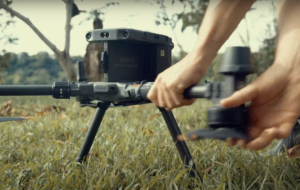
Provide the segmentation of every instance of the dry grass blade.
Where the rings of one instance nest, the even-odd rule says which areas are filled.
[[[145,129],[144,133],[142,134],[145,135],[155,136],[157,134],[155,132],[149,129]]]
[[[150,116],[149,115],[149,120],[152,121],[153,119],[158,117],[161,116],[161,113],[158,113],[154,114]]]

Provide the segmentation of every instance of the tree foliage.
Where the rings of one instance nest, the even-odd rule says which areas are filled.
[[[51,84],[56,81],[66,81],[67,79],[62,69],[59,64],[58,59],[50,55],[46,52],[40,52],[35,55],[31,56],[24,52],[20,54],[9,53],[9,67],[7,67],[1,71],[2,77],[2,84]],[[82,59],[82,57],[75,56],[71,57],[73,65],[78,60]]]
[[[71,81],[76,79],[76,72],[74,66],[72,65],[72,61],[70,53],[71,29],[72,29],[71,22],[72,18],[77,15],[86,11],[79,10],[77,6],[74,2],[74,0],[61,0],[65,3],[66,9],[66,13],[65,32],[64,37],[65,35],[65,42],[63,50],[59,50],[30,20],[24,15],[16,10],[12,9],[10,5],[12,4],[13,0],[0,0],[0,11],[4,11],[4,13],[11,15],[11,18],[16,17],[22,21],[32,29],[37,35],[53,52],[58,60],[60,65],[64,72],[68,80]],[[115,3],[109,3],[103,7],[99,9],[92,10],[89,15],[94,15],[99,16],[96,14],[102,15],[103,14],[102,10],[111,5],[117,4]],[[5,27],[12,23],[10,18],[6,23],[6,25],[2,25],[0,29],[5,30]],[[8,36],[0,36],[2,38],[8,38],[10,43],[11,41],[17,38],[12,38]],[[89,21],[89,16],[88,19]]]
[[[87,16],[84,20],[79,23],[80,24],[84,23],[85,22],[93,20],[91,21],[95,22],[94,21],[99,19],[103,21],[105,20],[105,16],[107,8],[111,6],[118,5],[120,4],[117,2],[109,2],[111,3],[107,3],[103,6],[99,8],[92,9],[89,11],[81,11],[87,14]]]
[[[14,15],[12,14],[5,14],[5,11],[1,11],[1,7],[0,10],[0,15],[3,19],[4,16],[6,16],[6,21],[2,22],[0,22],[0,28],[2,35],[0,37],[0,42],[3,41],[5,41],[4,44],[17,44],[18,38],[8,34],[5,34],[5,30],[10,27],[10,26],[15,24],[17,22],[14,19]],[[11,5],[13,1],[11,0],[3,0],[3,4],[7,6],[11,6]]]
[[[171,25],[174,30],[175,28],[180,21],[182,22],[181,32],[184,32],[187,28],[191,27],[192,28],[194,32],[198,33],[200,26],[205,14],[206,10],[208,6],[209,0],[176,0],[178,1],[172,0],[172,6],[176,3],[180,3],[182,5],[183,9],[180,13],[177,13],[173,14],[170,18],[167,14],[166,7],[164,1],[165,0],[158,0],[157,3],[160,4],[161,11],[157,13],[157,17],[156,24],[159,25],[161,24],[166,25]]]
[[[3,49],[1,54],[0,52],[0,82],[3,82],[3,72],[4,70],[9,68],[10,66],[9,62],[11,61],[11,54],[7,52],[4,50]]]

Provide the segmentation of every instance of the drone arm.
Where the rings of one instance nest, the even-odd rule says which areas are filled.
[[[53,95],[52,85],[1,85],[0,88],[0,96],[24,96],[28,95],[33,96],[38,95],[36,96],[43,95]]]
[[[114,83],[94,82],[78,83],[72,82],[72,83],[64,81],[66,82],[56,82],[51,85],[0,85],[0,96],[52,96],[57,99],[70,99],[70,97],[78,97],[87,98],[91,100],[99,100],[104,102],[125,101],[148,101],[147,95],[153,83],[151,82],[143,84],[134,84]],[[209,84],[197,85],[193,86],[187,89],[184,93],[186,98],[205,98],[210,99],[213,93],[213,83],[207,83]]]

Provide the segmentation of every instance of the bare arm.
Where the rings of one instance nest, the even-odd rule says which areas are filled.
[[[281,64],[290,69],[294,71],[297,76],[299,75],[300,67],[300,24],[299,20],[300,16],[300,0],[287,0],[281,1],[280,8],[278,14],[278,24],[279,34],[277,40],[277,46],[274,64]]]
[[[191,105],[196,99],[185,99],[183,94],[185,89],[200,82],[211,63],[217,54],[218,51],[223,44],[229,37],[236,28],[247,12],[251,7],[255,0],[211,0],[199,31],[198,38],[192,51],[183,59],[165,71],[159,74],[149,92],[148,93],[147,98],[151,101],[156,104],[156,106],[165,108],[168,110],[185,105]]]
[[[233,1],[223,0],[211,0],[204,18],[198,33],[198,38],[195,46],[193,50],[194,58],[194,63],[204,65],[208,67],[216,55],[218,51],[230,36],[235,29],[256,0],[237,0]]]

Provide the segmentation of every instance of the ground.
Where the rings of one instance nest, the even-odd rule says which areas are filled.
[[[94,108],[81,108],[75,99],[67,100],[56,100],[49,97],[2,97],[0,102],[6,102],[6,107],[0,113],[14,116],[35,117],[29,120],[14,122],[0,122],[0,189],[188,189],[192,183],[199,186],[194,189],[299,189],[299,164],[298,159],[291,159],[285,154],[278,157],[260,157],[259,154],[268,151],[271,146],[264,150],[256,152],[235,147],[227,147],[224,142],[210,139],[187,143],[197,168],[203,179],[203,183],[196,179],[189,178],[163,119],[153,104],[123,108],[108,109],[106,113],[86,162],[81,165],[76,165],[75,161],[95,112]],[[211,104],[207,101],[199,100],[191,106],[175,109],[173,112],[180,128],[183,133],[206,126],[205,110]]]

